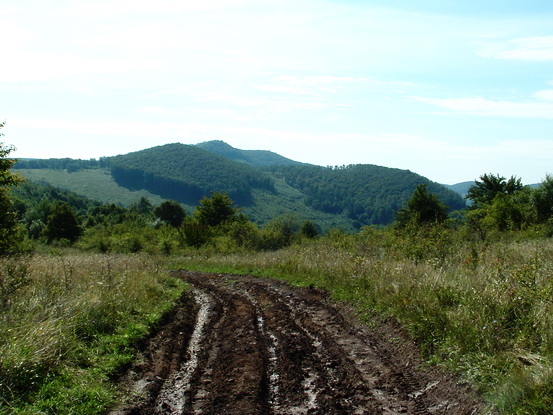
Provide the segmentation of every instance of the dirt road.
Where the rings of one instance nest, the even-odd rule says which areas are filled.
[[[110,415],[151,414],[445,414],[484,414],[484,408],[464,387],[445,375],[422,369],[415,347],[392,325],[372,330],[360,324],[345,310],[333,304],[322,291],[304,288],[292,288],[281,282],[244,276],[203,274],[183,271],[179,275],[193,287],[191,294],[183,296],[178,307],[168,316],[165,323],[145,349],[139,362],[130,370],[123,383],[130,400],[125,407],[112,411]]]

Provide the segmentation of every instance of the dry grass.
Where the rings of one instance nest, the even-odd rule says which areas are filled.
[[[423,351],[430,361],[448,366],[477,386],[502,413],[548,414],[553,404],[553,240],[497,242],[492,244],[477,244],[455,239],[455,235],[439,235],[439,240],[403,239],[388,232],[369,231],[355,236],[329,237],[315,243],[305,243],[282,251],[245,255],[230,255],[180,259],[183,266],[224,271],[234,270],[260,275],[284,278],[298,285],[315,285],[329,290],[336,299],[355,304],[362,314],[381,317],[392,316],[402,323],[419,342]]]
[[[76,406],[67,405],[71,399],[83,401],[83,394],[98,395],[97,399],[82,408],[83,413],[97,413],[113,399],[114,395],[107,380],[133,358],[132,343],[148,332],[150,326],[170,305],[183,289],[183,284],[169,278],[161,262],[153,257],[137,255],[110,255],[71,253],[35,254],[30,258],[3,259],[0,264],[3,287],[13,287],[3,291],[3,306],[0,312],[0,400],[0,411],[9,407],[25,408],[28,402],[34,401],[32,407],[50,413],[79,413]]]
[[[0,264],[0,373],[1,413],[13,405],[21,413],[101,413],[115,396],[109,379],[133,357],[132,343],[145,334],[149,327],[184,289],[180,282],[170,279],[165,271],[167,262],[172,261],[174,267],[239,272],[286,279],[296,285],[312,285],[328,289],[336,299],[354,304],[362,315],[377,323],[380,318],[394,317],[417,339],[429,361],[446,366],[479,387],[500,413],[549,414],[553,404],[553,240],[501,241],[486,244],[466,241],[454,232],[436,232],[432,234],[403,236],[387,231],[368,229],[357,235],[332,234],[317,241],[308,241],[276,252],[217,254],[211,249],[187,251],[190,256],[112,255],[70,253],[37,254],[27,259],[3,260]]]

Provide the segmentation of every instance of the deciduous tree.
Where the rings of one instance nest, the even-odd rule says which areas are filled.
[[[204,225],[215,227],[231,220],[236,217],[238,210],[233,205],[232,199],[226,193],[212,193],[210,198],[205,197],[200,201],[200,205],[195,209],[195,214],[199,222]]]
[[[9,194],[9,189],[22,181],[21,177],[11,172],[11,167],[15,164],[16,160],[8,157],[11,152],[15,150],[14,146],[5,144],[0,141],[0,255],[4,255],[16,252],[21,241],[21,235],[19,229],[16,211],[12,200]],[[5,123],[1,121],[0,129],[4,127]],[[3,133],[0,133],[0,137],[2,137]]]
[[[480,176],[480,180],[476,180],[474,185],[469,188],[466,198],[472,200],[472,208],[477,208],[484,204],[491,204],[498,194],[511,195],[517,191],[523,189],[523,185],[520,178],[513,176],[507,180],[499,175],[485,174]]]
[[[545,178],[540,185],[533,194],[533,200],[537,215],[537,219],[538,223],[543,223],[553,218],[553,176],[547,174]]]
[[[401,228],[411,224],[415,226],[428,225],[439,223],[443,223],[448,217],[448,210],[446,205],[439,200],[437,196],[428,192],[425,184],[418,185],[405,207],[399,210],[396,216],[396,225]]]
[[[45,232],[48,242],[49,243],[55,240],[67,239],[71,242],[75,242],[82,233],[82,229],[79,223],[77,216],[70,205],[65,202],[57,202],[52,208],[46,224]]]
[[[154,215],[171,226],[177,228],[182,225],[183,221],[186,216],[186,212],[182,206],[176,201],[169,200],[163,202],[158,206],[154,210]]]

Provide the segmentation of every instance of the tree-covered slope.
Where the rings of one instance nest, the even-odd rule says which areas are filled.
[[[452,210],[464,208],[466,203],[459,195],[443,186],[409,171],[370,165],[354,165],[332,168],[297,163],[271,152],[238,150],[221,141],[213,141],[196,145],[170,144],[114,157],[103,158],[98,161],[59,159],[22,161],[15,167],[23,167],[19,171],[31,180],[49,183],[107,203],[118,203],[126,206],[133,202],[139,192],[158,204],[165,199],[177,200],[189,208],[197,205],[201,198],[213,192],[227,193],[255,222],[262,224],[284,214],[292,214],[304,219],[318,221],[323,228],[337,226],[349,229],[366,225],[384,225],[393,221],[397,211],[404,206],[419,184],[426,184],[429,192],[435,194]],[[134,197],[132,201],[121,199],[125,195]]]
[[[243,150],[237,149],[222,141],[217,140],[197,144],[197,146],[203,149],[232,160],[249,164],[253,166],[260,167],[279,165],[301,165],[304,163],[297,162],[270,151],[262,150]]]
[[[375,224],[380,225],[390,223],[394,218],[395,213],[404,205],[419,184],[427,184],[429,191],[435,194],[452,210],[465,208],[465,202],[459,195],[439,184],[434,183],[423,177],[407,170],[394,169],[372,165],[352,165],[334,168],[314,166],[289,166],[273,167],[269,170],[274,174],[285,179],[287,183],[305,193],[307,205],[324,212],[342,215],[357,221],[359,225]]]
[[[125,187],[133,189],[146,189],[168,199],[173,199],[185,203],[194,204],[211,192],[227,192],[239,205],[249,205],[252,201],[252,189],[274,190],[274,185],[270,175],[244,163],[237,162],[192,145],[186,145],[177,143],[152,148],[110,158],[111,170],[113,176],[117,183]]]

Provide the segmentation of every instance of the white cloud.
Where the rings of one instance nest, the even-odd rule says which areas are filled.
[[[548,61],[553,60],[553,36],[536,36],[532,37],[528,37],[512,39],[503,43],[492,43],[486,45],[478,52],[479,56],[490,58],[513,60],[540,61]]]
[[[167,108],[155,106],[145,107],[140,110],[145,113],[150,114],[166,116],[173,116],[182,117],[189,116],[192,114],[198,114],[213,119],[223,119],[242,121],[251,121],[252,117],[244,113],[224,108],[198,108],[194,107],[178,108]]]
[[[162,64],[155,61],[143,59],[128,59],[101,57],[95,57],[76,54],[67,54],[57,55],[41,53],[33,53],[22,51],[18,51],[11,54],[9,62],[0,65],[0,82],[37,81],[60,79],[75,75],[98,74],[127,74],[139,71],[148,71],[161,69]]]
[[[271,78],[267,84],[262,84],[257,86],[258,89],[265,92],[284,94],[302,95],[306,96],[309,95],[322,99],[323,94],[332,93],[330,94],[341,92],[348,88],[346,85],[361,82],[365,80],[358,78],[323,75],[317,76],[303,76],[283,75]]]
[[[553,101],[553,90],[541,90],[543,91],[539,91],[535,94],[534,95],[535,97],[541,100],[549,101]]]
[[[285,99],[274,98],[270,98],[259,96],[247,96],[215,91],[198,93],[196,98],[200,101],[212,103],[220,103],[240,107],[245,107],[257,112],[262,112],[266,111],[275,112],[288,112],[294,110],[316,110],[321,109],[327,105],[322,101],[297,101]]]
[[[88,0],[72,0],[63,8],[62,12],[72,16],[79,15],[106,18],[112,17],[127,16],[130,14],[142,14],[153,15],[203,11],[218,11],[251,3],[253,0],[205,0],[201,1],[193,0],[159,0],[155,1],[147,0],[97,0],[93,2]]]
[[[422,102],[448,109],[456,113],[475,116],[496,117],[521,118],[544,119],[553,119],[553,102],[535,101],[519,102],[491,100],[483,98],[455,98],[437,99],[431,98],[415,97],[416,100]],[[543,95],[539,97],[543,100]]]

